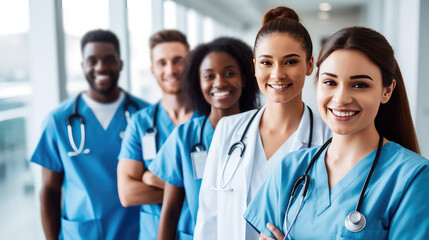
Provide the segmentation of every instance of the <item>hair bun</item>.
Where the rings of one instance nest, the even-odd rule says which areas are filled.
[[[276,19],[291,19],[299,22],[299,18],[297,14],[293,9],[286,7],[282,6],[280,6],[270,10],[264,15],[262,23],[264,25]]]

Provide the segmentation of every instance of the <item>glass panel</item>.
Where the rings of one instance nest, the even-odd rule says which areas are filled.
[[[107,0],[62,0],[63,13],[63,17],[65,37],[66,61],[67,79],[67,91],[69,95],[74,95],[87,88],[86,80],[81,67],[81,56],[80,41],[82,37],[87,31],[97,29],[107,29],[109,24],[109,8]]]
[[[175,29],[177,28],[177,24],[176,22],[177,18],[176,3],[170,0],[166,0],[168,1],[164,1],[164,28],[167,29]]]
[[[161,92],[152,75],[150,69],[151,64],[150,59],[149,39],[152,30],[151,11],[151,1],[147,0],[143,1],[139,0],[127,0],[130,49],[131,86],[131,93],[149,102],[153,103],[159,100],[161,95]]]
[[[12,1],[0,0],[0,116],[0,197],[0,239],[32,239],[37,234],[36,213],[34,186],[27,156],[26,134],[27,136],[26,123],[29,99],[32,89],[29,80],[29,49],[28,42],[29,20],[29,0],[16,0]]]
[[[187,12],[187,38],[190,45],[191,49],[195,47],[198,43],[198,26],[197,21],[198,15],[197,17],[197,12],[192,9],[189,9]]]
[[[213,19],[209,17],[205,17],[204,19],[203,26],[203,32],[204,42],[208,42],[212,40],[213,40],[214,36],[214,24]]]
[[[9,82],[22,82],[29,81],[28,74],[28,47],[27,40],[28,42],[29,19],[29,7],[28,0],[14,0],[12,5],[10,1],[1,0],[0,3],[0,50],[1,54],[0,61],[0,83]],[[3,85],[0,89],[4,90]],[[6,24],[8,23],[14,23],[12,24]]]

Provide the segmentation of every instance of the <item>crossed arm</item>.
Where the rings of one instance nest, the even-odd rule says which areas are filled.
[[[120,159],[117,170],[118,180],[118,191],[121,204],[125,207],[132,206],[147,204],[152,204],[161,203],[163,198],[163,194],[164,182],[153,174],[145,169],[143,162],[138,161],[129,159]]]

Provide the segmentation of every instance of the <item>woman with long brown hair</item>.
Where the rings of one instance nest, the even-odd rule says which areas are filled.
[[[333,137],[320,148],[299,151],[287,155],[261,188],[245,213],[246,220],[260,231],[262,240],[272,237],[282,239],[429,239],[429,189],[425,186],[429,181],[429,161],[419,155],[419,148],[409,109],[404,82],[394,55],[392,48],[384,37],[376,31],[362,27],[344,28],[334,34],[323,46],[317,64],[318,69],[316,79],[318,108],[323,119],[333,133]]]

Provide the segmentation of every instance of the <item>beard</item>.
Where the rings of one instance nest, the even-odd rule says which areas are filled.
[[[96,92],[102,95],[109,95],[113,93],[116,89],[118,86],[119,77],[119,73],[115,74],[109,74],[109,76],[111,80],[109,83],[104,86],[99,86],[97,85],[95,77],[89,74],[85,75],[86,79],[89,84],[91,89]]]

